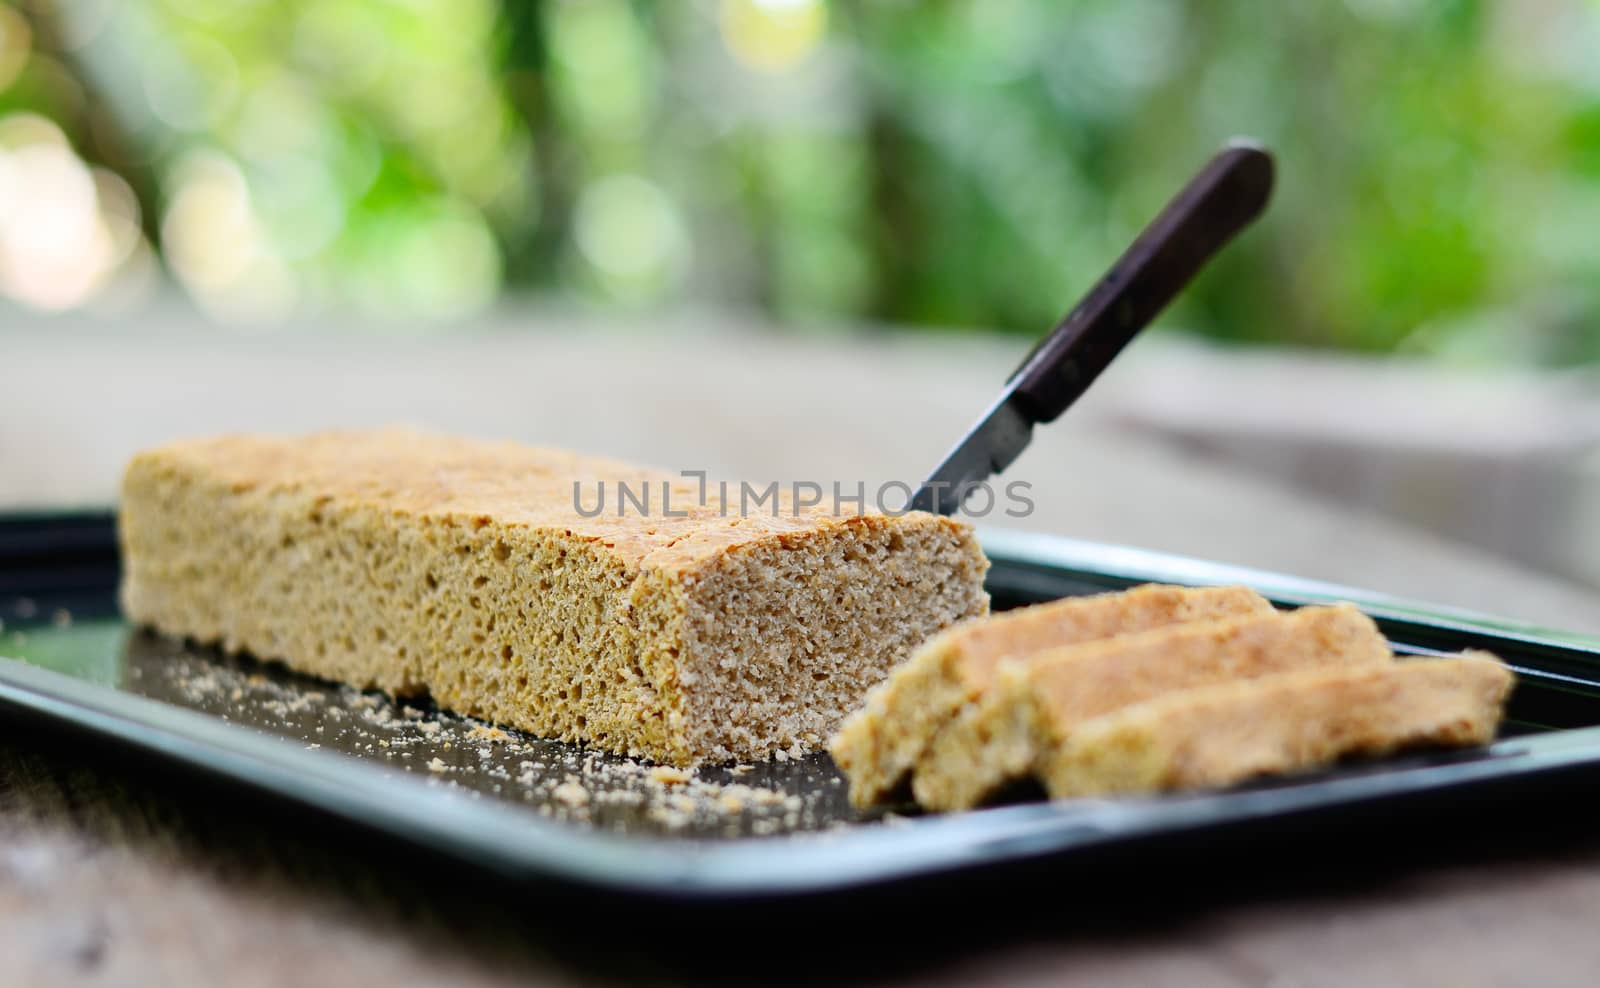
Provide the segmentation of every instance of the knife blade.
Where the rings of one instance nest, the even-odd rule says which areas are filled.
[[[1011,465],[1028,445],[1035,425],[1052,422],[1086,391],[1123,348],[1165,308],[1211,258],[1264,211],[1275,179],[1271,153],[1252,141],[1231,141],[1215,154],[1142,232],[1084,298],[1029,353],[1007,381],[1001,393],[913,495],[908,509],[954,514],[972,490]]]

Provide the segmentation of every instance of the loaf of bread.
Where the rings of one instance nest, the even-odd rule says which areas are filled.
[[[1038,775],[1052,797],[1059,798],[1231,785],[1259,776],[1319,768],[1347,756],[1375,756],[1414,746],[1472,746],[1493,740],[1513,678],[1508,668],[1488,653],[1469,653],[1456,657],[1294,672],[1170,694],[1085,722],[1050,756]]]
[[[1393,662],[1388,643],[1373,621],[1353,606],[1347,604],[1176,625],[1038,653],[1024,662],[1005,661],[989,691],[941,731],[914,769],[913,790],[917,803],[927,809],[950,810],[976,806],[1013,781],[1030,777],[1088,720],[1173,692],[1303,669],[1385,665]]]
[[[441,706],[535,733],[674,764],[757,759],[816,748],[896,663],[948,625],[987,613],[986,561],[968,525],[931,513],[833,515],[788,504],[743,515],[677,475],[565,452],[401,430],[324,433],[296,438],[239,435],[177,443],[139,454],[125,473],[119,519],[124,566],[121,602],[129,618],[165,632],[283,662],[295,670],[401,696],[427,694]],[[585,518],[602,482],[652,492],[654,511],[614,498],[603,513]]]
[[[1272,614],[1272,606],[1255,592],[1243,587],[1199,588],[1151,585],[1119,593],[1070,598],[1009,611],[981,621],[960,625],[928,642],[868,697],[865,705],[849,717],[830,745],[831,754],[850,781],[850,801],[861,808],[878,803],[895,792],[940,731],[968,704],[985,694],[1002,660],[1028,656],[1049,649],[1191,621],[1247,614]]]

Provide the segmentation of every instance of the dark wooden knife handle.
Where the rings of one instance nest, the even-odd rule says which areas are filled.
[[[1274,176],[1273,158],[1266,150],[1252,143],[1233,142],[1217,153],[1147,227],[1089,293],[1028,356],[1012,375],[1014,395],[1034,422],[1052,422],[1080,396],[1135,335],[1149,324],[1225,244],[1263,212],[1270,195]]]

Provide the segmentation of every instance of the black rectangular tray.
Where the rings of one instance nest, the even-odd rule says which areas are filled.
[[[1024,803],[947,816],[917,817],[910,808],[864,815],[848,808],[841,779],[826,755],[753,766],[704,769],[688,780],[578,747],[526,737],[422,705],[406,704],[129,628],[116,611],[117,554],[110,514],[0,516],[0,657],[0,706],[9,720],[63,731],[249,789],[281,803],[315,810],[493,873],[499,881],[556,883],[595,892],[709,901],[823,896],[876,886],[1078,861],[1137,844],[1169,846],[1274,827],[1333,832],[1357,815],[1386,814],[1389,822],[1474,800],[1560,798],[1568,786],[1600,777],[1600,642],[1278,575],[1097,543],[1002,532],[983,533],[996,608],[1152,582],[1249,584],[1283,606],[1351,599],[1374,617],[1400,653],[1424,654],[1484,647],[1510,662],[1519,677],[1502,738],[1485,750],[1405,756],[1222,791],[1149,798]]]

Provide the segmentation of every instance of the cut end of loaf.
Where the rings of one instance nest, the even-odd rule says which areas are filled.
[[[980,589],[987,563],[963,529],[932,515],[919,518],[855,517],[821,522],[811,531],[751,542],[698,566],[685,595],[667,593],[660,578],[641,582],[634,597],[642,615],[658,615],[664,607],[676,615],[677,634],[652,638],[677,649],[671,693],[678,699],[681,736],[690,750],[712,760],[745,759],[777,751],[796,753],[818,749],[864,696],[920,644],[954,622],[987,612],[987,595]]]

